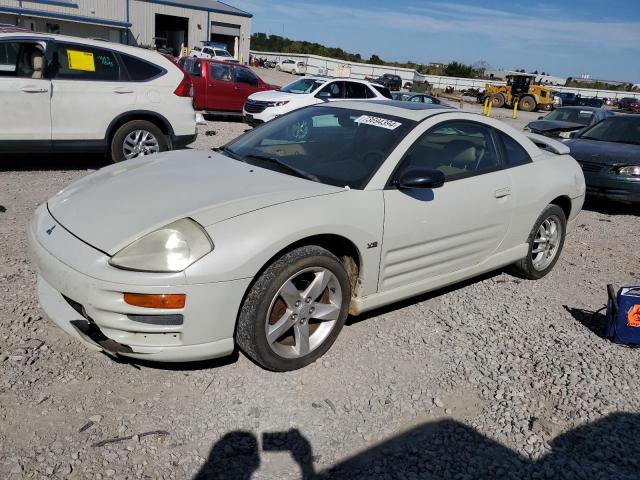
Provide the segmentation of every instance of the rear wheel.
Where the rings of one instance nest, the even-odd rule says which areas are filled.
[[[535,100],[532,96],[528,95],[523,97],[522,97],[519,102],[519,106],[520,110],[530,112],[535,110],[537,106],[537,104]]]
[[[505,104],[505,97],[501,94],[495,94],[490,97],[490,101],[492,102],[492,106],[495,108],[502,108]]]
[[[236,340],[240,348],[246,355],[265,368],[274,371],[287,371],[301,368],[321,357],[331,346],[337,337],[347,316],[351,295],[351,288],[348,275],[342,262],[327,250],[317,246],[305,246],[285,254],[268,267],[257,279],[244,300],[238,320]]]
[[[566,217],[562,209],[556,205],[548,205],[538,218],[528,238],[529,247],[527,256],[511,266],[512,273],[523,278],[534,280],[542,278],[550,272],[557,262],[564,245],[566,230]]]
[[[168,143],[166,137],[163,133],[157,126],[150,122],[145,120],[135,120],[126,123],[119,128],[113,137],[110,148],[112,162],[118,162],[144,156],[159,153],[168,150]]]

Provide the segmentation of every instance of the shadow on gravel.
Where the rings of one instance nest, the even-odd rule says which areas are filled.
[[[447,287],[432,291],[400,301],[369,311],[357,316],[349,316],[344,324],[350,326],[377,316],[430,300],[431,299],[444,295],[483,281],[502,275],[505,271],[501,269],[490,272],[459,282]],[[510,276],[502,283],[512,282],[517,283],[526,281],[516,277]]]
[[[607,321],[604,309],[595,312],[587,310],[574,308],[564,305],[565,310],[576,320],[599,337],[601,338],[605,338],[606,325]]]
[[[262,455],[275,451],[288,452],[299,467],[300,472],[287,472],[293,475],[298,474],[303,480],[322,479],[342,480],[367,479],[396,479],[517,480],[538,479],[631,480],[640,478],[640,458],[637,447],[640,416],[636,414],[616,413],[589,424],[576,428],[549,441],[551,452],[534,462],[525,455],[520,454],[482,435],[474,429],[456,421],[448,420],[424,424],[381,443],[341,462],[326,470],[315,472],[312,444],[297,430],[262,434]],[[252,432],[238,431],[229,433],[214,445],[207,461],[195,476],[195,480],[234,479],[250,479],[260,466],[261,453],[257,437]]]
[[[584,205],[583,209],[607,215],[631,215],[640,216],[640,205],[632,205],[598,199],[587,199]]]
[[[102,352],[106,356],[114,362],[123,365],[129,365],[134,368],[139,370],[143,368],[154,369],[168,371],[191,371],[206,370],[218,368],[236,363],[239,357],[237,348],[233,353],[224,357],[201,361],[191,362],[154,362],[146,360],[142,360],[121,356],[117,356]]]
[[[64,170],[93,170],[101,168],[111,163],[104,155],[96,154],[14,154],[10,155],[0,154],[0,172],[7,171],[41,171]]]

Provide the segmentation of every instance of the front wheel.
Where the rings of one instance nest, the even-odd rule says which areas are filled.
[[[520,103],[520,110],[528,112],[530,112],[535,110],[537,106],[536,100],[531,96],[525,96],[523,97],[522,97],[519,103]]]
[[[166,137],[158,127],[152,123],[145,120],[135,120],[126,123],[119,128],[113,137],[111,144],[111,157],[113,162],[118,162],[148,155],[159,153],[168,150],[168,143]]]
[[[548,205],[537,220],[528,238],[529,249],[526,257],[514,264],[511,269],[514,274],[525,279],[537,280],[547,275],[553,268],[557,262],[564,245],[566,230],[566,217],[562,209],[556,205]]]
[[[269,266],[257,279],[251,287],[242,305],[237,325],[236,340],[241,350],[249,357],[266,369],[276,371],[287,371],[301,368],[317,360],[331,347],[338,335],[348,314],[351,292],[349,277],[342,262],[328,251],[318,246],[305,246],[285,254]]]

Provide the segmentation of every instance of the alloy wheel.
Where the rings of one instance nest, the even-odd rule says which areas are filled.
[[[321,267],[312,267],[304,269],[290,277],[279,289],[272,300],[267,314],[265,324],[267,343],[273,352],[284,358],[297,358],[305,356],[320,346],[328,337],[339,319],[343,300],[342,290],[337,277],[328,269]]]
[[[553,215],[544,220],[539,227],[534,240],[531,255],[533,265],[536,270],[541,271],[545,270],[554,260],[559,250],[562,237],[562,224],[557,216]]]
[[[160,152],[160,146],[158,140],[151,132],[144,130],[135,130],[127,135],[123,143],[123,152],[126,159],[130,159],[153,154]]]

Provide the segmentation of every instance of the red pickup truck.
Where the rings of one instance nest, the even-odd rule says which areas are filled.
[[[191,76],[194,92],[194,109],[212,113],[241,114],[244,104],[249,96],[255,92],[278,89],[279,86],[267,84],[262,80],[247,66],[220,61],[189,57],[185,57],[178,61],[179,65]]]

